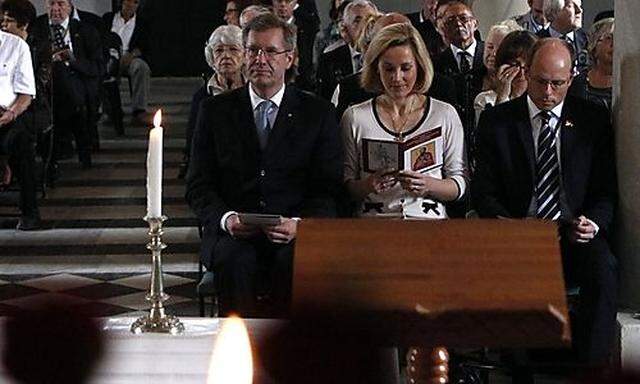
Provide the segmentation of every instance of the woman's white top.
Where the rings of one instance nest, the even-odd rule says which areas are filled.
[[[467,171],[463,127],[454,106],[427,96],[424,115],[414,127],[402,133],[402,142],[405,143],[420,135],[429,137],[426,146],[433,164],[421,172],[439,179],[451,178],[458,186],[458,199],[464,196],[467,186]],[[373,98],[365,102],[349,107],[340,122],[344,137],[345,151],[344,182],[363,179],[371,173],[364,170],[363,139],[384,140],[391,141],[399,139],[399,135],[384,125],[379,117],[375,107],[377,98]],[[414,196],[402,188],[399,183],[381,194],[371,193],[361,202],[357,214],[359,216],[381,216],[411,218],[423,218],[442,219],[447,217],[445,207],[441,202]],[[416,151],[421,150],[421,145],[416,147]],[[414,159],[411,153],[407,158]]]

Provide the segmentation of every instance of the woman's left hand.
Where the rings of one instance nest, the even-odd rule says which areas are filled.
[[[432,182],[435,179],[429,176],[422,174],[418,172],[407,170],[403,170],[398,172],[397,179],[400,183],[403,189],[415,196],[422,197],[427,197],[430,195]]]

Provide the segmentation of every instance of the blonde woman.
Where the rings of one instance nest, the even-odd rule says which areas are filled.
[[[443,203],[460,199],[464,196],[467,184],[463,128],[455,109],[450,105],[432,98],[427,94],[433,78],[433,67],[425,46],[417,30],[408,23],[388,25],[375,35],[365,55],[361,82],[366,91],[380,95],[365,102],[348,108],[343,116],[341,124],[345,143],[345,162],[344,175],[347,188],[352,198],[359,203],[358,216],[433,218],[446,218],[447,214]],[[401,145],[414,145],[403,169],[397,170],[387,168],[370,171],[363,152],[363,144],[371,139]]]

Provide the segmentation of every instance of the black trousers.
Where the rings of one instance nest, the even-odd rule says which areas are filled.
[[[588,243],[582,244],[574,244],[564,240],[560,241],[565,280],[567,288],[580,287],[579,301],[575,321],[576,326],[573,332],[573,342],[581,361],[591,365],[606,365],[610,356],[615,338],[618,278],[617,261],[611,251],[607,240],[599,235]]]
[[[35,139],[23,123],[20,116],[15,122],[0,127],[0,154],[8,155],[11,164],[20,181],[20,197],[19,204],[21,212],[23,216],[35,216],[39,217],[39,213],[37,205],[36,192],[35,167]]]
[[[206,267],[214,272],[216,281],[221,312],[225,314],[231,312],[238,313],[244,316],[256,315],[256,299],[259,287],[265,289],[273,303],[273,309],[277,316],[286,316],[290,304],[293,267],[293,243],[285,244],[275,244],[268,241],[264,236],[249,240],[236,239],[227,234],[221,234],[210,258],[202,261]]]

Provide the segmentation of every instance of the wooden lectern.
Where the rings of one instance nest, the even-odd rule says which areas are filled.
[[[556,347],[570,344],[569,323],[556,225],[534,220],[460,220],[426,221],[368,219],[305,219],[299,226],[295,249],[292,309],[292,317],[313,313],[347,332],[369,332],[388,345],[432,347],[444,345],[448,347]]]

